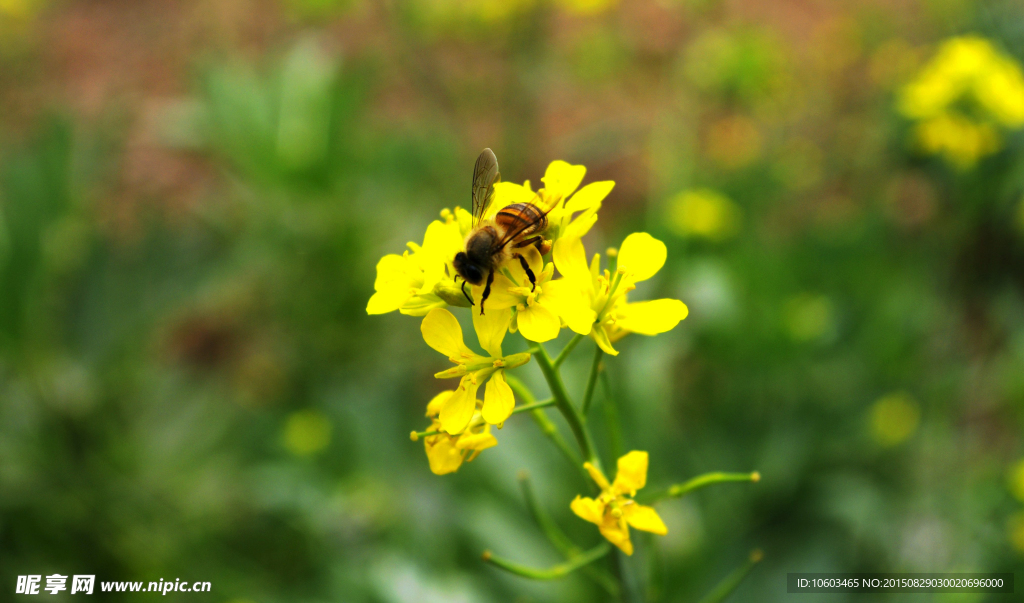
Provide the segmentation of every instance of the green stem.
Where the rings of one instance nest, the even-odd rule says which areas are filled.
[[[585,483],[590,481],[589,474],[582,468],[582,462],[561,435],[556,426],[548,417],[542,408],[535,407],[535,399],[531,391],[518,379],[506,373],[506,381],[516,395],[526,402],[525,407],[533,407],[531,414],[540,429],[562,453],[572,466],[579,471]]]
[[[558,369],[577,345],[585,336],[577,333],[565,346],[553,362],[554,367]]]
[[[586,420],[593,396],[598,377],[601,370],[601,363],[603,356],[603,352],[599,346],[597,346],[587,384],[581,408],[580,415]]]
[[[619,409],[616,400],[613,395],[609,381],[607,369],[600,371],[600,378],[604,391],[605,397],[603,406],[605,411],[605,421],[608,434],[609,449],[613,458],[620,458],[624,453],[624,447],[619,416]]]
[[[699,603],[720,603],[728,597],[739,585],[757,563],[761,561],[763,555],[760,550],[755,550],[750,555],[747,562],[742,566],[735,570],[724,579],[710,592]]]
[[[612,546],[605,542],[563,563],[558,564],[546,569],[538,569],[527,567],[495,556],[489,551],[485,551],[482,556],[483,560],[517,575],[537,580],[550,580],[560,578],[606,555]]]
[[[576,558],[581,552],[580,548],[573,543],[549,516],[540,504],[534,492],[528,474],[522,470],[518,476],[521,489],[529,511],[534,520],[555,547],[568,559]],[[619,588],[614,578],[604,569],[594,566],[587,566],[581,570],[614,597],[618,596]]]
[[[644,497],[644,503],[651,504],[667,498],[679,498],[693,491],[712,484],[728,482],[759,482],[761,473],[755,471],[751,473],[736,473],[714,472],[695,477],[683,483],[674,485],[665,490]]]
[[[555,405],[554,397],[540,402],[535,402],[521,406],[517,406],[511,413],[515,414],[523,412],[532,411]]]
[[[557,368],[553,364],[542,343],[536,343],[537,351],[535,358],[548,384],[552,394],[556,401],[556,406],[569,425],[576,439],[584,459],[599,469],[601,468],[600,459],[596,456],[590,436],[579,413],[570,400]]]

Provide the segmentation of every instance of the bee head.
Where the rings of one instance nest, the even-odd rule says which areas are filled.
[[[464,252],[458,252],[455,256],[453,262],[453,266],[458,273],[468,282],[473,285],[478,285],[482,284],[484,276],[482,269],[471,261],[468,255]]]

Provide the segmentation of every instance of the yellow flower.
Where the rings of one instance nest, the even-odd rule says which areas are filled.
[[[564,161],[557,160],[550,163],[542,180],[545,186],[535,193],[527,180],[522,186],[511,182],[502,182],[495,185],[495,200],[485,218],[492,217],[503,207],[517,203],[534,203],[547,210],[548,226],[545,236],[553,241],[563,237],[581,237],[586,234],[597,220],[597,213],[604,199],[616,185],[612,180],[591,183],[576,191],[585,176],[586,168],[581,165],[572,165]]]
[[[525,338],[531,341],[542,342],[552,340],[558,336],[563,322],[579,334],[588,334],[596,316],[578,287],[566,279],[552,279],[555,267],[551,262],[545,265],[539,251],[532,245],[521,252],[536,278],[536,287],[531,286],[526,273],[519,262],[512,262],[506,267],[505,274],[496,274],[487,306],[489,312],[513,307],[515,311],[511,325],[511,331],[519,330]],[[473,289],[479,299],[480,287]]]
[[[448,378],[461,377],[460,385],[450,397],[440,404],[439,421],[442,429],[453,435],[461,433],[470,425],[476,408],[477,390],[486,381],[486,386],[481,416],[489,424],[501,424],[513,411],[515,404],[513,393],[504,378],[504,369],[516,368],[528,362],[531,354],[523,353],[502,356],[501,345],[511,319],[511,311],[507,309],[490,311],[482,316],[473,311],[473,322],[480,343],[489,356],[478,355],[464,344],[461,328],[456,318],[446,309],[436,308],[428,313],[421,323],[421,331],[424,339],[429,346],[448,357],[457,366],[435,374],[435,378]]]
[[[877,441],[884,446],[894,446],[906,440],[916,432],[920,421],[920,406],[907,392],[898,391],[886,395],[878,399],[872,406],[870,412],[870,426],[872,434]]]
[[[708,189],[682,191],[669,201],[669,212],[670,224],[679,235],[686,236],[696,236],[714,240],[723,240],[735,234],[738,229],[740,220],[740,212],[737,206],[729,199],[716,191]]]
[[[648,466],[648,453],[643,451],[632,451],[618,459],[616,479],[611,485],[601,471],[589,463],[583,464],[602,491],[597,500],[577,495],[570,505],[573,512],[583,519],[597,525],[602,535],[629,556],[634,552],[629,535],[629,527],[661,535],[667,534],[667,528],[657,512],[651,507],[638,504],[631,498],[645,485]]]
[[[457,471],[463,462],[469,462],[475,459],[481,451],[497,445],[497,440],[490,432],[490,425],[482,419],[480,412],[482,403],[477,399],[475,412],[468,428],[457,436],[444,433],[424,437],[424,445],[431,471],[435,474],[442,475]],[[432,419],[430,431],[441,431],[441,424],[438,418],[441,409],[455,392],[450,389],[437,395],[428,403],[426,416]]]
[[[901,91],[898,108],[903,115],[918,122],[914,131],[918,145],[926,152],[943,156],[955,166],[964,169],[971,167],[982,157],[998,151],[1003,143],[997,128],[1016,129],[1024,127],[1024,75],[1019,64],[1011,57],[1001,52],[987,39],[977,36],[964,36],[949,39],[941,45],[935,57]]]
[[[915,126],[914,134],[920,148],[930,154],[943,156],[954,167],[965,170],[974,166],[978,160],[999,150],[1003,144],[999,134],[990,123],[978,123],[970,119],[953,114],[945,114],[920,122]]]
[[[283,441],[285,446],[289,451],[297,456],[308,456],[323,451],[331,442],[331,425],[329,419],[322,413],[316,410],[309,409],[292,413],[287,419],[283,434]]]
[[[382,314],[397,310],[406,315],[423,316],[433,309],[451,305],[466,307],[470,305],[454,279],[455,272],[451,265],[453,257],[462,247],[464,237],[469,228],[471,217],[467,211],[457,207],[454,213],[448,210],[440,212],[445,221],[435,220],[427,228],[422,246],[412,242],[407,243],[409,249],[403,255],[391,254],[385,256],[377,263],[377,275],[374,285],[376,291],[367,304],[367,314]]]
[[[688,315],[688,309],[683,302],[673,299],[662,299],[632,303],[627,301],[627,293],[635,288],[636,283],[649,279],[661,269],[667,257],[665,244],[646,233],[633,233],[625,239],[618,253],[618,265],[614,275],[607,270],[600,272],[600,256],[596,253],[588,269],[584,247],[578,238],[562,238],[555,243],[553,254],[554,261],[560,272],[580,288],[594,313],[595,319],[589,334],[603,351],[612,355],[619,354],[611,345],[630,333],[654,335],[669,331]]]

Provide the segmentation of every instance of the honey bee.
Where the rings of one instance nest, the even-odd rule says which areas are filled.
[[[484,315],[484,303],[488,299],[496,270],[507,261],[517,258],[531,283],[532,289],[536,289],[536,277],[525,259],[517,250],[533,245],[544,255],[550,251],[551,243],[542,236],[548,225],[547,215],[550,210],[544,210],[532,202],[513,204],[502,208],[493,219],[484,219],[494,191],[494,184],[501,181],[497,160],[490,148],[482,151],[475,164],[472,182],[472,204],[473,226],[465,241],[465,250],[456,253],[452,265],[463,280],[463,294],[472,302],[465,290],[465,283],[478,286],[485,283],[485,287],[480,300],[480,314]]]

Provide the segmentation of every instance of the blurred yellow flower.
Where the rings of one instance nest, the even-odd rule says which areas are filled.
[[[512,308],[516,308],[512,320],[512,331],[519,330],[527,340],[544,343],[557,337],[564,322],[582,335],[589,333],[595,315],[579,289],[566,279],[552,279],[555,267],[553,263],[544,264],[539,251],[531,245],[521,252],[536,278],[536,286],[531,286],[525,271],[517,261],[507,265],[506,274],[496,274],[487,306],[488,312]]]
[[[738,232],[740,221],[740,210],[732,201],[717,191],[706,189],[698,189],[680,192],[668,202],[669,223],[673,230],[681,236],[696,236],[716,240],[722,240],[730,237]]]
[[[949,39],[941,45],[935,57],[921,69],[917,76],[901,90],[898,106],[903,115],[917,122],[914,131],[916,142],[925,152],[942,156],[951,164],[961,169],[970,169],[980,158],[998,151],[1003,145],[998,129],[1017,129],[1024,126],[1024,75],[1019,64],[1011,57],[1000,51],[987,39],[971,35]]]
[[[943,156],[951,164],[960,169],[969,169],[981,158],[997,151],[1002,147],[1001,137],[990,123],[979,123],[961,116],[951,114],[938,116],[919,123],[915,129],[916,138],[921,149],[930,154]]]
[[[501,345],[511,319],[511,310],[491,310],[484,315],[472,312],[474,326],[481,345],[489,355],[483,356],[472,351],[465,345],[461,328],[456,318],[447,309],[435,308],[428,313],[421,323],[421,331],[424,339],[429,346],[448,357],[457,366],[434,375],[437,379],[461,377],[460,385],[450,397],[439,403],[439,421],[442,429],[453,435],[462,433],[469,426],[475,411],[478,388],[486,381],[486,387],[481,416],[489,424],[500,424],[512,414],[515,402],[511,388],[504,380],[504,370],[518,367],[530,361],[530,354],[522,353],[502,356]]]
[[[870,411],[870,426],[871,432],[876,441],[886,447],[898,445],[906,440],[916,432],[920,419],[920,411],[918,403],[906,392],[899,391],[885,395],[875,402]]]
[[[1010,470],[1008,478],[1008,484],[1011,492],[1019,501],[1024,502],[1024,459],[1020,459]]]
[[[0,0],[0,15],[10,18],[24,18],[33,14],[35,10],[37,2],[33,0]]]
[[[618,459],[616,479],[611,485],[602,472],[588,462],[583,465],[602,491],[597,499],[577,495],[570,505],[572,511],[581,518],[597,525],[601,534],[628,555],[632,555],[633,549],[629,534],[629,527],[665,536],[668,529],[653,507],[638,504],[633,499],[637,491],[645,486],[648,466],[648,453],[644,451],[632,451]]]
[[[443,433],[424,437],[424,445],[431,471],[435,474],[442,475],[457,471],[463,462],[469,462],[475,459],[481,451],[497,445],[497,440],[490,432],[490,424],[483,420],[480,411],[482,403],[476,399],[476,410],[467,429],[458,435]],[[441,431],[441,424],[438,418],[441,408],[445,406],[455,392],[450,389],[437,395],[428,403],[426,416],[432,419],[430,431]]]
[[[456,253],[462,248],[464,237],[469,228],[471,217],[467,211],[457,207],[454,212],[447,210],[440,212],[444,221],[435,220],[427,227],[422,246],[412,242],[406,243],[409,248],[403,255],[391,254],[385,256],[376,264],[377,276],[374,284],[375,292],[368,302],[366,310],[369,315],[388,313],[397,310],[406,315],[423,316],[432,309],[452,305],[466,307],[470,305],[453,277],[457,274],[450,264]]]
[[[1024,554],[1024,511],[1019,511],[1010,516],[1007,525],[1008,539],[1015,550],[1020,554]]]
[[[563,7],[566,11],[580,15],[593,15],[601,13],[610,9],[618,4],[618,0],[557,0],[558,4]]]
[[[306,456],[314,454],[326,449],[331,440],[331,425],[327,417],[317,410],[308,409],[292,413],[286,420],[283,435],[283,442],[286,449],[297,456]]]
[[[589,334],[603,351],[612,355],[619,354],[611,345],[630,333],[654,335],[669,331],[688,315],[688,309],[683,302],[673,299],[663,299],[629,303],[626,294],[635,288],[636,283],[649,279],[661,269],[667,259],[667,249],[663,243],[646,233],[633,233],[626,238],[618,251],[618,265],[614,276],[607,270],[600,272],[600,255],[596,254],[588,268],[583,243],[577,238],[564,238],[556,241],[553,253],[554,262],[560,272],[578,288],[589,302],[594,317]],[[580,325],[569,325],[577,333],[583,333],[583,315],[575,318],[581,321]]]

